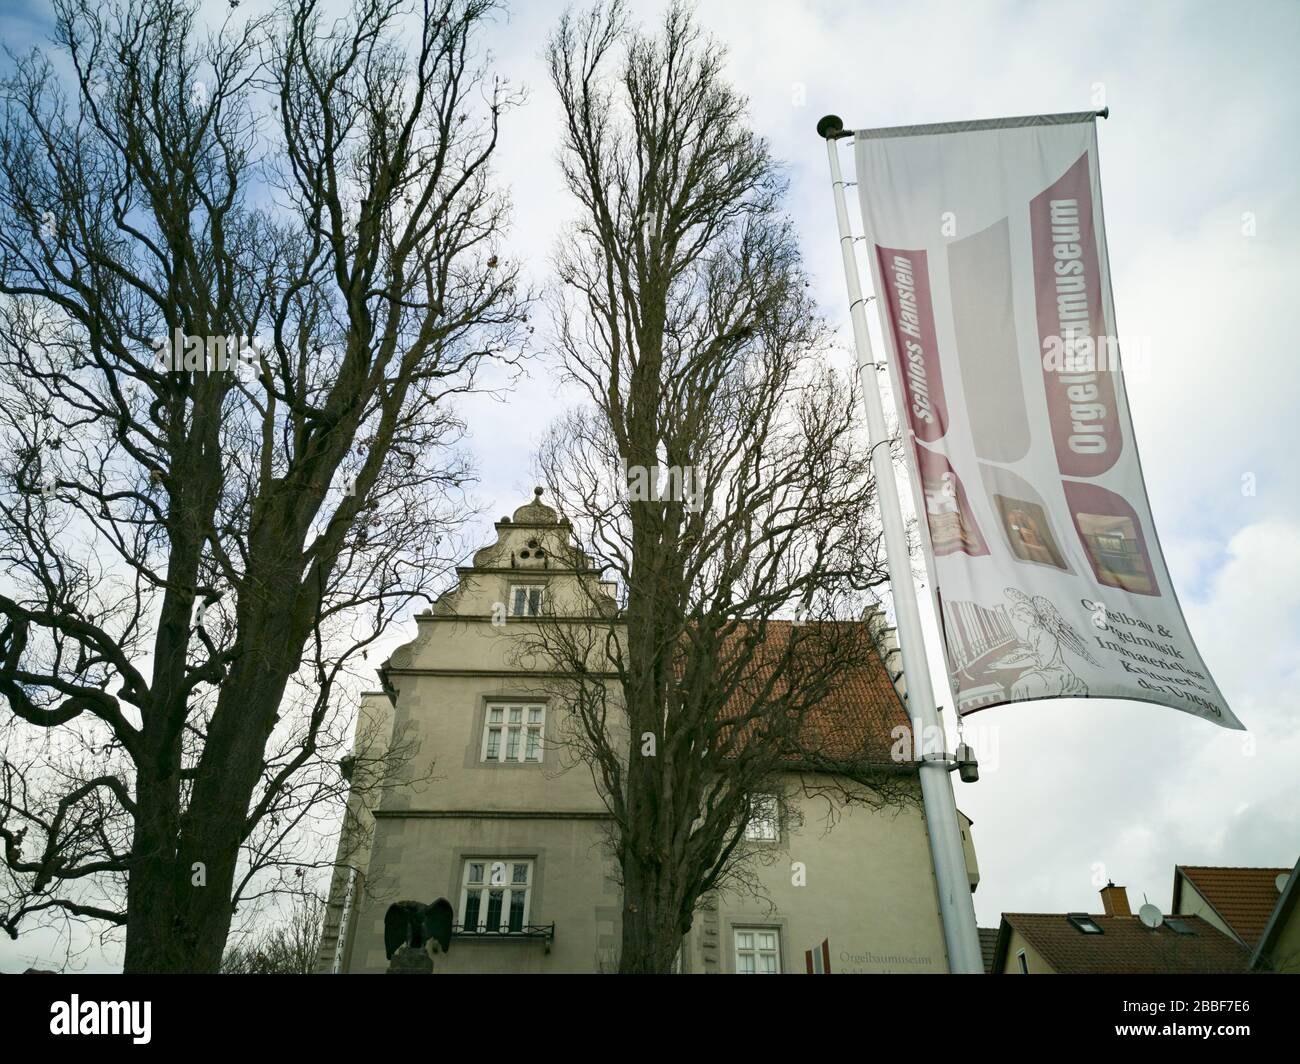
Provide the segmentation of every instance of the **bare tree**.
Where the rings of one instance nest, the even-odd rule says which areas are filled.
[[[492,0],[359,0],[348,19],[326,22],[316,0],[284,0],[274,14],[201,31],[192,2],[57,0],[55,44],[66,60],[66,79],[39,52],[17,60],[0,89],[0,466],[0,556],[9,575],[0,593],[0,693],[8,704],[0,832],[10,884],[0,917],[11,935],[26,918],[57,913],[125,928],[127,971],[217,971],[238,897],[261,889],[247,875],[282,861],[285,819],[306,815],[324,782],[322,760],[350,668],[413,597],[428,598],[457,554],[467,467],[457,448],[461,428],[448,399],[475,387],[486,362],[511,361],[524,299],[498,247],[507,205],[490,178],[500,114],[517,96],[485,74],[474,43]],[[231,337],[263,337],[222,367]]]
[[[558,617],[539,628],[539,639],[562,675],[573,729],[565,741],[589,764],[614,824],[613,844],[623,886],[621,971],[667,972],[703,893],[747,877],[745,828],[757,814],[754,796],[778,791],[785,779],[802,788],[838,787],[837,799],[887,804],[909,800],[915,782],[857,736],[834,741],[818,723],[818,709],[844,701],[843,680],[872,650],[866,624],[857,623],[870,590],[885,581],[868,455],[858,432],[853,386],[823,361],[827,336],[811,300],[793,232],[781,209],[784,182],[766,144],[749,128],[745,102],[724,79],[724,51],[703,35],[686,7],[674,3],[653,35],[631,27],[618,0],[584,14],[564,16],[551,40],[547,59],[563,113],[562,167],[580,215],[556,256],[555,342],[567,374],[589,401],[559,422],[540,451],[539,468],[588,551],[617,578],[621,608],[612,616],[594,580],[586,621]]]
[[[226,951],[219,970],[224,974],[313,974],[324,926],[325,902],[318,894],[309,893],[301,896],[291,908],[287,919],[249,935]]]

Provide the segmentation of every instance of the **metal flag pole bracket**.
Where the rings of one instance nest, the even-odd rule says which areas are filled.
[[[908,710],[922,730],[912,741],[919,744],[922,735],[943,735],[932,686],[917,601],[913,591],[909,549],[890,452],[877,446],[889,440],[868,329],[854,245],[848,219],[837,141],[850,134],[836,115],[826,115],[817,124],[818,135],[825,138],[859,375],[863,379],[862,396],[871,448],[871,460],[878,490],[888,569],[908,694]],[[964,847],[947,762],[922,758],[917,764],[950,972],[981,975],[984,970],[966,866]],[[961,770],[963,780],[969,777],[970,767]]]
[[[854,136],[867,139],[885,136],[949,134],[1043,125],[1056,125],[1109,118],[1110,110],[1107,105],[1099,110],[1042,115],[1035,115],[964,121],[932,123],[908,126],[847,130],[837,115],[827,115],[818,122],[818,132],[824,139],[833,140]]]
[[[974,783],[979,780],[978,760],[969,744],[959,743],[954,753],[924,754],[919,760],[928,763],[943,765],[949,773],[957,771],[962,782]]]

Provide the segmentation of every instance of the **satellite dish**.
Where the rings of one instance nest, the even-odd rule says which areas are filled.
[[[1282,872],[1275,878],[1275,885],[1278,892],[1281,893],[1285,891],[1290,876],[1290,872]]]
[[[1158,907],[1150,903],[1143,904],[1139,911],[1139,918],[1146,927],[1153,929],[1158,928],[1163,922],[1163,915]]]

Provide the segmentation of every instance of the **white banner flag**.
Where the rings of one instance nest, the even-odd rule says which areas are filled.
[[[1059,697],[1116,697],[1172,706],[1231,728],[1241,728],[1200,657],[1178,604],[1157,538],[1144,485],[1120,368],[1099,179],[1094,116],[1090,113],[864,131],[855,133],[858,185],[875,286],[884,316],[893,388],[905,437],[926,553],[958,712],[964,714],[998,704]]]

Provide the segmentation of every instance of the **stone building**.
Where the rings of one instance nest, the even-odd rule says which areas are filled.
[[[458,571],[458,584],[420,617],[416,639],[396,651],[381,670],[385,690],[365,696],[359,729],[414,749],[401,784],[386,788],[377,802],[354,801],[333,882],[318,971],[375,974],[386,971],[383,913],[395,899],[450,899],[458,926],[449,955],[437,963],[437,972],[596,972],[617,970],[622,896],[606,839],[610,821],[587,768],[555,741],[564,721],[533,639],[539,613],[580,623],[584,614],[615,615],[614,588],[573,541],[572,529],[540,500],[539,496],[496,524],[497,539]],[[747,831],[758,890],[715,892],[705,898],[678,957],[682,973],[779,972],[945,972],[947,961],[915,767],[894,764],[919,800],[878,810],[807,794],[793,786],[759,805]],[[880,651],[848,676],[835,703],[820,707],[815,723],[830,744],[868,742],[884,762],[906,719],[893,636],[877,613],[868,619]],[[967,818],[962,818],[972,891],[979,882]]]

